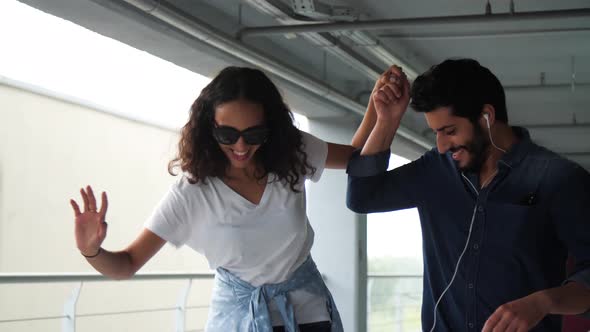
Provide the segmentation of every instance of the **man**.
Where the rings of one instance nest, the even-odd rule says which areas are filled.
[[[403,83],[384,84],[372,97],[374,114],[366,117],[375,124],[362,150],[354,155],[348,165],[349,182],[347,196],[347,207],[358,213],[382,212],[417,207],[421,218],[424,254],[424,281],[422,323],[424,331],[561,331],[561,314],[587,314],[590,306],[590,174],[578,165],[532,142],[525,128],[509,127],[503,88],[499,81],[488,69],[471,59],[445,60],[418,77],[411,88],[400,69],[396,74]],[[413,109],[424,113],[428,125],[436,134],[437,147],[411,163],[390,171],[386,171],[390,153],[389,148],[409,102],[411,93]],[[565,267],[568,250],[577,259],[576,271],[566,278]]]

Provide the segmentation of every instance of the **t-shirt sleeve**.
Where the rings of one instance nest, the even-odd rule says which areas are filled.
[[[144,224],[146,228],[173,245],[178,248],[185,244],[189,238],[191,231],[187,209],[188,206],[187,197],[183,190],[185,179],[181,179],[172,185],[168,191],[156,207],[151,215]]]
[[[328,151],[328,147],[327,143],[320,139],[308,133],[301,131],[302,136],[302,140],[304,145],[303,149],[307,155],[307,160],[309,165],[315,168],[315,173],[307,174],[305,178],[315,182],[320,180],[322,174],[325,167],[327,156]]]

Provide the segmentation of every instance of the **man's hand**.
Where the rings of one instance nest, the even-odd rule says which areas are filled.
[[[528,331],[538,324],[549,312],[549,304],[547,299],[544,295],[543,290],[530,295],[505,304],[501,306],[489,317],[484,326],[482,332],[502,332],[506,331],[515,332],[523,332]]]
[[[375,83],[370,96],[366,111],[361,124],[354,135],[352,140],[351,145],[357,148],[360,148],[364,146],[377,121],[377,116],[374,98],[378,95],[381,89],[388,84],[396,83],[396,87],[393,87],[398,91],[403,89],[401,76],[405,77],[402,68],[393,64],[392,66],[385,70]],[[381,93],[386,93],[390,91],[395,92],[387,88],[387,91]],[[381,97],[387,98],[387,94]]]
[[[374,104],[377,116],[379,120],[384,121],[395,120],[399,121],[405,112],[409,103],[410,84],[405,74],[401,68],[393,65],[386,74],[382,76],[376,85],[372,94],[371,97]]]

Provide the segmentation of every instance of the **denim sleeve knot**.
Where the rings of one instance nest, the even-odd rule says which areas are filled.
[[[255,287],[242,280],[224,268],[217,268],[216,279],[212,297],[212,302],[206,329],[207,332],[228,331],[253,332],[272,332],[273,328],[268,307],[269,301],[274,301],[284,323],[285,331],[290,332],[299,332],[298,325],[295,318],[293,307],[288,298],[288,293],[294,290],[304,290],[325,298],[331,318],[332,332],[342,332],[343,329],[339,313],[333,299],[312,259],[308,257],[306,261],[298,268],[288,280],[275,284],[267,284]]]

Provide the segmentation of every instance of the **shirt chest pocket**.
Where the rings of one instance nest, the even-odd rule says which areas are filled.
[[[485,212],[485,229],[484,233],[485,241],[493,248],[501,250],[527,251],[534,250],[542,246],[546,239],[548,229],[550,228],[549,219],[540,206],[536,205],[524,205],[505,203],[489,202],[486,207]]]

